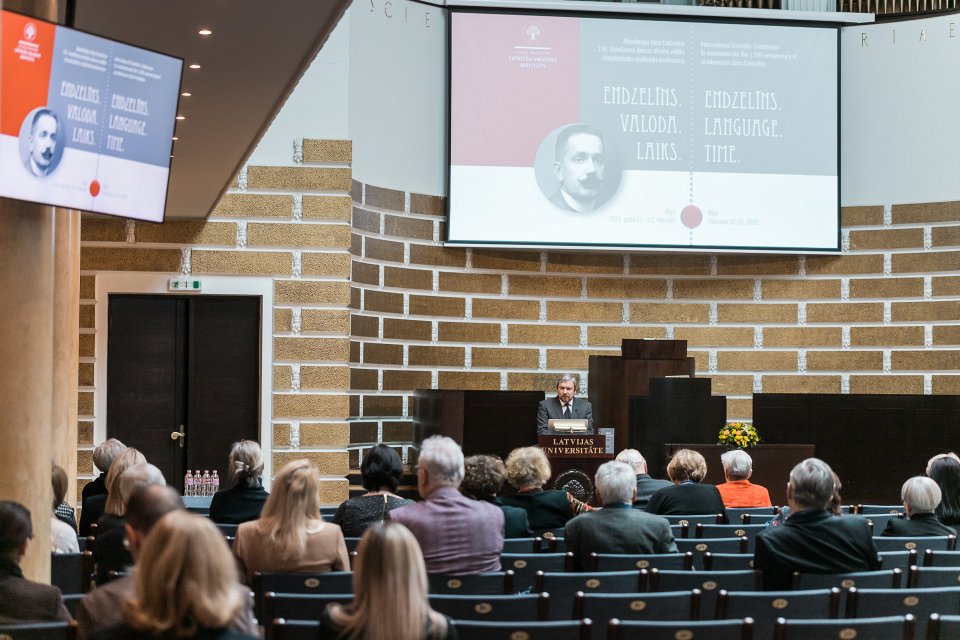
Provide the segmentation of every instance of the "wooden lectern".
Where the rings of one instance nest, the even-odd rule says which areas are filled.
[[[648,395],[650,378],[678,375],[694,376],[695,370],[695,359],[687,356],[687,342],[683,340],[647,340],[625,339],[621,341],[621,356],[610,356],[590,355],[589,360],[589,388],[588,397],[592,405],[594,422],[597,427],[615,427],[615,448],[618,452],[628,446],[629,414],[629,396]]]
[[[594,493],[594,480],[597,468],[603,463],[614,458],[616,453],[606,451],[606,437],[601,434],[543,434],[538,436],[538,445],[546,454],[551,464],[553,475],[548,484],[549,488],[566,490],[583,502],[593,503]]]

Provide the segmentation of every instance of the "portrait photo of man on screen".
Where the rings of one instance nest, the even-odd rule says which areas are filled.
[[[606,144],[602,133],[594,127],[584,124],[575,124],[566,127],[560,131],[557,137],[553,167],[559,186],[558,191],[549,199],[558,207],[567,211],[582,212],[592,211],[604,202],[601,197],[606,171]]]
[[[36,177],[44,177],[50,175],[57,167],[62,156],[61,139],[61,122],[59,116],[52,110],[44,107],[34,110],[27,118],[29,125],[25,121],[21,136],[26,136],[26,153],[23,159],[24,165],[29,172]]]

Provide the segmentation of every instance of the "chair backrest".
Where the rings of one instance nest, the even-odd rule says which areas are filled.
[[[838,617],[840,589],[834,588],[802,591],[751,592],[720,591],[717,604],[717,619],[752,617],[755,623],[754,630],[757,638],[770,638],[776,619],[781,618],[796,619],[830,619]]]
[[[686,523],[682,524],[677,524],[671,523],[670,526],[674,538],[683,538],[688,537],[690,528]]]
[[[593,638],[601,640],[607,631],[608,622],[613,619],[626,620],[699,620],[699,590],[655,593],[585,594],[581,591],[575,594],[572,618],[577,619],[588,618],[594,621]]]
[[[267,592],[263,594],[262,607],[262,620],[271,620],[279,618],[299,620],[317,621],[328,603],[350,604],[353,599],[353,593],[335,594],[298,594]]]
[[[573,567],[573,553],[561,553],[501,554],[501,565],[503,571],[511,570],[515,573],[514,586],[517,591],[522,591],[533,586],[538,571],[553,572],[571,571]]]
[[[359,543],[360,539],[359,537],[345,537],[344,539],[348,552],[356,551]]]
[[[877,536],[882,534],[890,520],[899,519],[903,517],[899,514],[880,513],[882,514],[872,514],[863,516],[871,525],[871,531],[873,535]]]
[[[453,619],[460,620],[493,621],[528,620],[546,620],[548,616],[551,596],[545,593],[533,593],[531,594],[497,595],[457,595],[439,594],[430,596],[430,604],[433,609]]]
[[[93,536],[78,536],[78,550],[81,552],[88,550],[92,551],[95,539]]]
[[[532,537],[528,538],[508,538],[504,540],[502,553],[540,553],[543,549],[543,538],[537,537]]]
[[[818,620],[803,620],[779,618],[775,623],[773,640],[796,640],[836,638],[844,639],[853,638],[875,640],[914,640],[914,616],[907,616],[888,616],[862,619]]]
[[[77,623],[72,620],[68,622],[43,622],[0,625],[0,638],[12,638],[12,640],[75,640],[77,632]]]
[[[944,567],[960,567],[960,551],[946,551],[928,549],[924,551],[923,566]]]
[[[722,524],[722,514],[717,514],[701,514],[679,515],[661,515],[665,518],[672,524],[677,524],[693,528],[697,523],[708,524]]]
[[[686,553],[654,554],[605,554],[591,553],[589,566],[591,571],[618,571],[656,568],[662,570],[691,570],[693,566],[693,555],[690,551]]]
[[[704,568],[703,557],[706,552],[727,553],[739,553],[746,554],[748,549],[748,541],[745,536],[738,538],[703,538],[677,539],[675,541],[680,552],[693,552],[693,561],[695,570]]]
[[[63,594],[85,593],[91,589],[91,576],[94,570],[94,566],[92,552],[88,550],[79,553],[51,554],[51,584],[60,588]]]
[[[873,539],[879,551],[911,550],[914,549],[920,552],[927,549],[944,551],[947,550],[951,551],[954,550],[956,539],[955,535],[943,536],[913,537],[898,537],[880,536],[874,535]]]
[[[236,533],[238,529],[239,525],[237,524],[229,524],[215,523],[215,525],[220,532],[226,537],[236,537]]]
[[[902,515],[904,512],[904,507],[902,503],[900,504],[885,505],[873,504],[865,504],[857,505],[857,513],[861,515],[892,514],[895,515]]]
[[[319,622],[313,621],[291,620],[286,620],[281,618],[272,620],[267,624],[264,625],[265,629],[265,636],[266,640],[316,640],[319,632]]]
[[[886,568],[900,568],[905,571],[908,571],[910,567],[918,565],[918,554],[916,548],[911,550],[889,551],[879,553],[882,560],[882,566]]]
[[[766,529],[765,525],[759,524],[743,525],[745,524],[720,525],[702,524],[698,523],[695,528],[695,538],[735,538],[746,537],[748,541],[748,552],[752,552],[754,540],[758,534]]]
[[[907,586],[911,588],[946,587],[953,587],[960,586],[960,567],[915,567],[910,568]]]
[[[537,572],[534,591],[549,593],[551,598],[550,618],[555,620],[570,619],[573,608],[574,595],[578,592],[589,593],[636,593],[642,591],[641,583],[642,573],[636,571],[575,573],[571,572]]]
[[[931,614],[928,621],[927,632],[927,640],[950,640],[956,638],[960,638],[960,616],[951,615]]]
[[[794,573],[793,589],[804,590],[837,587],[843,589],[848,589],[852,587],[866,588],[896,589],[901,587],[903,571],[898,568],[887,570],[855,572],[837,574],[824,574]]]
[[[676,640],[680,638],[691,638],[699,640],[753,640],[753,621],[750,617],[740,620],[676,621],[651,621],[609,620],[607,640]]]
[[[590,640],[592,623],[588,618],[583,620],[551,621],[536,621],[486,622],[455,620],[454,625],[460,640],[515,640],[519,638],[526,640]]]
[[[647,587],[649,591],[673,591],[699,589],[702,593],[700,607],[703,617],[712,617],[717,605],[718,594],[721,590],[734,591],[752,591],[761,589],[761,575],[753,570],[717,571],[660,571],[655,569],[648,572]],[[747,617],[746,614],[738,617]]]
[[[726,507],[728,521],[732,524],[748,524],[744,520],[743,515],[749,516],[752,522],[756,522],[762,524],[771,519],[779,512],[779,507]]]
[[[352,593],[352,572],[303,573],[259,572],[254,574],[251,583],[251,589],[254,593],[254,608],[256,617],[260,620],[268,620],[263,615],[262,606],[264,594],[268,592],[291,594],[341,594]]]
[[[705,552],[703,560],[704,569],[708,571],[753,570],[754,566],[753,555],[749,554],[732,553],[721,553]]]
[[[470,595],[502,595],[514,593],[515,576],[513,570],[504,572],[494,572],[465,576],[455,576],[439,574],[432,574],[428,575],[429,590],[430,594]]]
[[[926,633],[926,627],[930,614],[934,613],[952,615],[960,615],[960,586],[947,588],[895,589],[852,589],[848,592],[847,603],[847,617],[866,618],[887,615],[899,615],[912,614],[916,619],[916,627],[917,637],[924,638]]]

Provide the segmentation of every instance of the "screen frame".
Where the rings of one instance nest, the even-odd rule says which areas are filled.
[[[473,6],[449,6],[449,14],[446,22],[447,58],[446,96],[447,131],[447,162],[446,170],[447,196],[445,203],[446,236],[442,241],[443,246],[465,248],[567,250],[571,251],[698,254],[704,253],[773,254],[799,255],[808,254],[829,255],[842,253],[841,154],[842,131],[841,102],[841,31],[844,21],[802,20],[780,20],[765,18],[754,20],[733,17],[713,18],[702,16],[618,12],[614,14],[598,11],[572,9],[563,11],[526,8],[477,7]],[[559,242],[499,241],[450,240],[450,231],[452,155],[453,39],[453,17],[458,14],[476,14],[526,16],[538,16],[632,20],[650,22],[666,22],[772,26],[802,28],[833,29],[836,60],[836,161],[837,173],[836,196],[836,232],[834,247],[777,247],[718,245],[702,245],[695,247],[660,244],[626,244]]]

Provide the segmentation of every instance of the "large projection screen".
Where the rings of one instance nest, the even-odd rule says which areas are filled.
[[[56,25],[4,10],[0,31],[0,196],[52,205],[157,222],[163,221],[182,66],[180,59]]]
[[[756,24],[456,11],[451,14],[449,228],[447,241],[452,244],[521,246],[802,252],[839,250],[838,31],[835,26]]]

